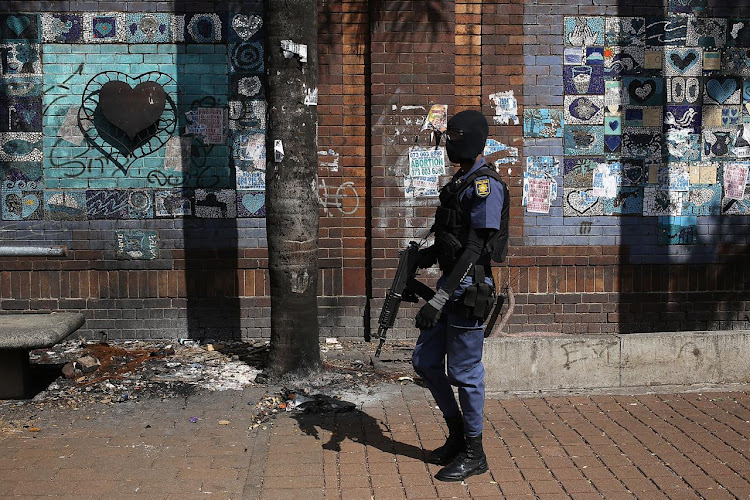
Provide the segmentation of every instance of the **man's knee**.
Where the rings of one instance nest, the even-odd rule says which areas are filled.
[[[471,387],[479,385],[483,381],[484,375],[484,369],[481,360],[473,363],[456,365],[452,363],[448,365],[447,375],[452,384],[461,387]]]

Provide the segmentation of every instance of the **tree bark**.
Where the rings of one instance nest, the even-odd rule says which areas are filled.
[[[317,0],[265,0],[266,63],[268,115],[267,134],[266,204],[267,212],[266,221],[269,261],[271,308],[271,348],[268,369],[273,376],[291,373],[306,374],[321,369],[317,301],[318,265],[318,230],[319,224],[317,166],[317,107],[304,102],[313,90],[317,101]],[[285,55],[281,45],[284,39],[307,47],[306,62],[302,60],[295,47]],[[278,140],[283,144],[284,158],[276,162],[274,146]]]

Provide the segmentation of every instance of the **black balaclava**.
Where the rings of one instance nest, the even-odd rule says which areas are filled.
[[[454,163],[474,163],[477,156],[483,152],[489,132],[489,128],[487,120],[481,112],[473,110],[466,110],[458,113],[451,118],[447,123],[447,130],[459,130],[464,134],[457,140],[450,140],[446,141],[446,150],[449,160]]]

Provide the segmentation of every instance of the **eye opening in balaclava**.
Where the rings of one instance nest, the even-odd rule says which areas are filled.
[[[446,151],[451,162],[456,163],[473,163],[477,156],[482,153],[489,133],[489,126],[487,120],[481,112],[473,110],[464,110],[453,116],[447,123],[446,139]]]

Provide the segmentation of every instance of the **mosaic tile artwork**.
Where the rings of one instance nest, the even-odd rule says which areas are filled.
[[[41,14],[42,26],[42,38],[43,42],[74,43],[83,41],[83,16],[80,14]]]
[[[716,184],[691,184],[687,195],[684,199],[684,203],[682,211],[683,215],[700,216],[720,215],[721,209],[722,190],[720,185]]]
[[[85,220],[87,215],[86,204],[86,193],[82,191],[67,191],[45,190],[44,195],[44,215],[46,219],[53,220]]]
[[[708,1],[709,0],[669,0],[668,5],[668,10],[670,13],[691,14],[699,15],[705,13]]]
[[[232,190],[213,190],[197,189],[194,194],[195,198],[195,216],[201,218],[237,218],[237,204],[236,191]]]
[[[604,215],[604,203],[602,199],[593,195],[593,188],[588,189],[568,188],[563,188],[563,216],[585,216]]]
[[[727,45],[731,47],[750,47],[750,26],[747,19],[730,19],[728,22],[728,30]]]
[[[7,15],[0,15],[0,37],[4,40],[26,40],[34,42],[38,42],[41,40],[40,35],[40,23],[38,14],[24,13],[16,13]]]
[[[238,217],[258,218],[262,218],[266,216],[265,196],[265,192],[249,191],[237,191],[238,211]]]
[[[165,43],[173,40],[173,27],[174,21],[171,15],[162,13],[160,14],[126,14],[125,23],[127,29],[126,34],[128,43]]]
[[[17,13],[0,15],[0,146],[0,174],[3,180],[15,183],[13,188],[3,188],[3,218],[46,218],[52,220],[119,219],[148,219],[156,217],[263,217],[266,211],[255,202],[243,205],[235,190],[239,188],[259,201],[265,189],[265,100],[263,54],[264,29],[262,11],[179,14],[152,12]],[[127,136],[112,117],[102,117],[98,100],[103,84],[114,80],[124,82],[134,93],[141,84],[151,81],[162,87],[167,97],[164,112],[147,128]],[[106,67],[92,63],[91,53],[104,53],[103,43],[115,64]],[[139,54],[159,54],[161,61],[150,68]],[[206,130],[191,131],[190,112]],[[178,114],[176,104],[178,99],[188,114]],[[136,51],[128,44],[139,44]]]
[[[750,215],[750,184],[745,189],[743,200],[731,199],[724,197],[721,204],[722,208],[722,215]]]
[[[697,237],[698,233],[697,226],[697,219],[693,216],[680,216],[676,217],[666,216],[659,216],[657,222],[657,245],[693,245],[697,243]]]
[[[602,200],[604,204],[603,211],[605,215],[641,215],[643,211],[643,187],[621,187],[617,192],[616,196],[609,198],[605,198]]]
[[[564,123],[574,125],[602,125],[604,122],[604,99],[601,95],[595,96],[582,96],[570,95],[565,97]]]
[[[225,41],[226,31],[225,21],[219,14],[209,13],[203,14],[196,14],[189,17],[185,22],[185,39],[188,42],[203,43],[215,43]]]
[[[193,193],[187,190],[175,189],[177,190],[163,190],[154,192],[155,217],[184,217],[193,215]]]
[[[127,219],[129,208],[128,195],[127,191],[121,190],[86,190],[86,201],[87,219]]]
[[[569,125],[564,128],[563,146],[565,155],[600,155],[604,153],[604,127],[597,125]]]
[[[127,34],[125,14],[115,12],[111,13],[83,13],[83,38],[85,42],[107,43],[118,42],[123,42],[127,40]]]
[[[566,17],[564,20],[564,40],[566,45],[581,46],[602,46],[604,41],[604,17]]]
[[[524,124],[524,137],[531,138],[538,138],[563,137],[563,114],[559,110],[534,108],[525,108],[523,112]]]
[[[116,256],[118,259],[141,260],[152,260],[158,258],[158,248],[159,240],[157,231],[149,230],[116,230],[115,235]]]
[[[43,194],[37,182],[29,181],[4,181],[2,185],[2,219],[7,221],[30,220],[37,220],[42,218],[43,208]]]

